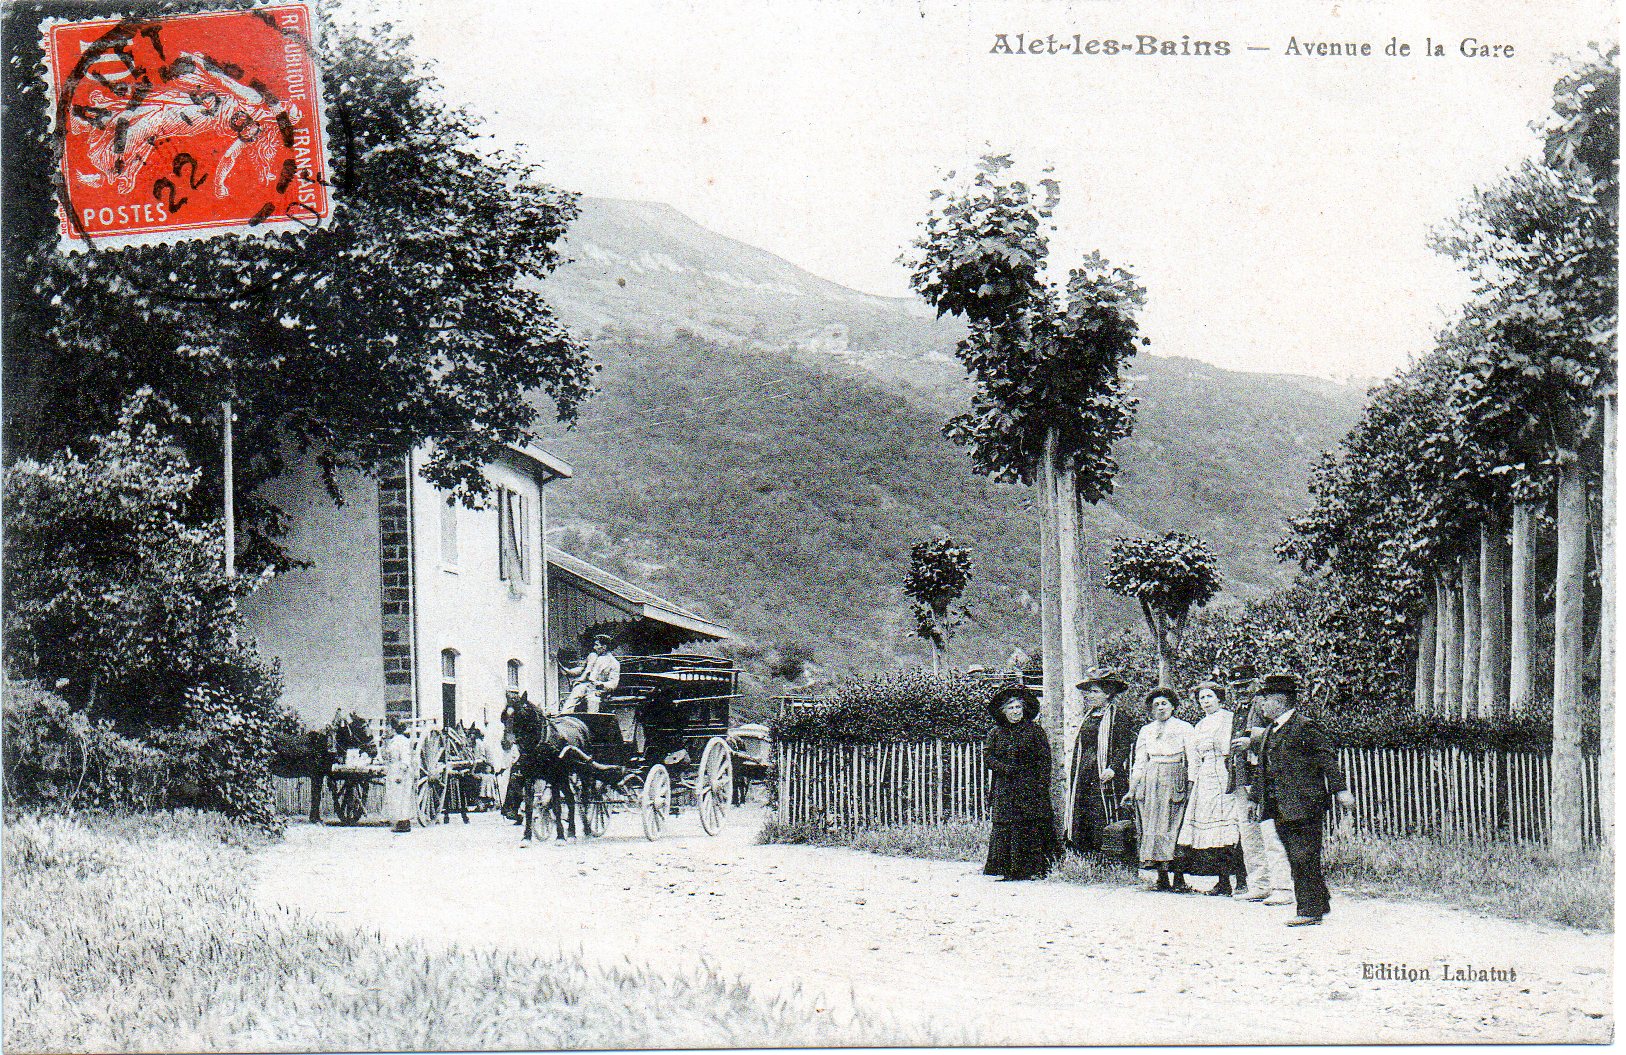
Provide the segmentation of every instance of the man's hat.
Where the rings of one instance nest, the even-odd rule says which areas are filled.
[[[1127,683],[1109,668],[1097,667],[1087,671],[1083,680],[1077,683],[1077,688],[1082,690],[1094,685],[1099,685],[1110,695],[1116,696],[1127,689]]]
[[[1299,682],[1297,676],[1290,673],[1273,673],[1263,678],[1255,694],[1259,696],[1279,694],[1296,699],[1299,693]]]

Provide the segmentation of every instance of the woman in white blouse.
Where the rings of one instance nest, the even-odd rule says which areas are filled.
[[[1149,692],[1144,701],[1153,718],[1138,734],[1130,780],[1130,790],[1123,802],[1136,808],[1141,865],[1144,870],[1156,870],[1157,881],[1146,889],[1184,893],[1191,892],[1178,865],[1178,838],[1184,817],[1188,790],[1188,756],[1194,730],[1190,724],[1172,716],[1180,701],[1174,690],[1160,687]]]
[[[1224,688],[1214,681],[1205,681],[1194,687],[1195,696],[1205,715],[1195,727],[1187,766],[1192,788],[1178,845],[1188,874],[1217,876],[1217,883],[1209,893],[1217,897],[1233,894],[1233,877],[1238,888],[1246,886],[1239,840],[1238,808],[1229,763],[1234,715],[1224,707]]]

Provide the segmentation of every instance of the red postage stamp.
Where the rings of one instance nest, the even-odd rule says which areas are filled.
[[[232,232],[249,234],[319,227],[331,216],[331,201],[320,89],[309,4],[285,3],[252,9],[135,19],[47,23],[43,38],[60,162],[57,178],[60,244],[69,249],[174,241]]]

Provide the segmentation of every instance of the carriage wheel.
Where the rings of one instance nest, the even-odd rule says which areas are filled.
[[[345,780],[340,788],[336,807],[341,824],[353,826],[360,822],[365,810],[365,798],[364,785],[359,781]]]
[[[657,763],[649,771],[645,779],[640,802],[643,830],[647,840],[653,841],[659,837],[665,828],[671,807],[671,785],[669,773],[664,765]]]
[[[584,781],[581,793],[578,798],[584,829],[588,837],[597,837],[603,835],[608,826],[610,813],[609,805],[604,796],[604,787],[595,781]]]
[[[418,779],[415,796],[417,820],[420,826],[431,826],[441,816],[441,806],[442,784],[430,776],[423,776]]]
[[[695,799],[703,830],[709,835],[716,835],[721,831],[725,808],[733,799],[733,765],[731,753],[727,744],[722,738],[714,737],[706,744],[695,780]]]

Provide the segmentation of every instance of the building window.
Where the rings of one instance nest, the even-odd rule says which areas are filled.
[[[442,729],[449,729],[457,725],[457,684],[456,686],[458,652],[454,649],[444,649],[441,654],[442,692]]]
[[[531,582],[530,563],[527,559],[526,542],[528,535],[526,495],[504,488],[498,488],[499,553],[499,575],[502,580],[527,583]]]
[[[459,525],[457,504],[449,496],[440,508],[440,535],[441,557],[443,565],[454,568],[459,565]]]
[[[512,691],[519,691],[521,687],[523,663],[516,659],[510,659],[507,663],[507,688]]]

